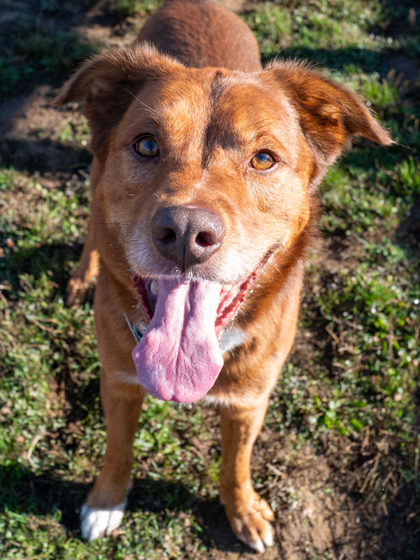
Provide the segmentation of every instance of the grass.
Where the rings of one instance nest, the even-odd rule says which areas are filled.
[[[141,16],[149,15],[155,11],[162,4],[162,0],[118,0],[117,7],[118,11],[124,16],[142,15]]]
[[[60,30],[52,32],[48,29],[39,29],[37,22],[30,19],[23,19],[23,22],[13,23],[8,34],[12,41],[1,40],[0,61],[0,99],[20,92],[29,81],[39,79],[39,75],[43,74],[50,77],[65,76],[83,60],[95,53],[96,47],[81,40],[72,33]]]
[[[418,20],[412,19],[409,2],[362,2],[317,0],[313,2],[256,3],[244,16],[259,41],[264,60],[277,56],[308,56],[336,79],[360,91],[390,130],[398,144],[386,151],[361,140],[329,172],[318,194],[323,207],[320,226],[327,250],[309,262],[301,314],[299,339],[274,392],[261,441],[257,445],[253,466],[255,484],[286,523],[299,500],[298,487],[281,493],[270,466],[291,476],[303,449],[312,449],[315,458],[327,457],[332,472],[325,494],[343,492],[374,521],[363,521],[365,532],[353,541],[369,540],[373,558],[413,560],[418,557],[420,518],[418,399],[420,350],[420,240],[418,230],[420,191],[419,88],[414,79],[409,83],[391,71],[390,59],[395,55],[410,59],[419,51]],[[81,542],[76,515],[100,467],[105,445],[105,431],[99,396],[99,366],[95,340],[91,300],[74,311],[63,305],[66,282],[79,257],[85,231],[89,202],[87,168],[63,170],[52,186],[48,167],[32,173],[12,163],[0,166],[0,489],[0,557],[6,559],[97,559],[210,558],[216,537],[209,537],[211,522],[226,523],[216,500],[220,451],[216,413],[196,407],[186,408],[148,399],[135,441],[135,484],[125,521],[117,537],[92,544]],[[0,87],[7,101],[17,86],[21,93],[59,71],[63,80],[90,48],[59,28],[51,35],[25,23],[10,26],[7,45],[2,51]],[[61,112],[62,120],[39,131],[38,137],[72,149],[87,144],[86,122],[70,110]],[[123,17],[152,12],[158,3],[121,0],[114,5]],[[404,537],[400,548],[383,534],[388,518]],[[309,560],[331,557],[329,552],[301,546],[301,553]],[[287,449],[280,460],[263,435]],[[45,8],[52,18],[59,8],[52,0]],[[231,543],[230,554],[245,550]]]

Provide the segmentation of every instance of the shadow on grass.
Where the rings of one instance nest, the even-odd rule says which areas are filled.
[[[410,210],[410,213],[404,221],[400,223],[396,233],[396,237],[397,241],[402,247],[411,249],[420,259],[420,193],[415,198],[412,206]]]
[[[39,278],[41,274],[47,271],[52,273],[51,279],[57,286],[58,293],[53,294],[65,297],[67,283],[69,279],[69,262],[77,262],[80,256],[82,248],[81,244],[74,244],[56,243],[52,244],[45,244],[38,247],[35,246],[17,249],[1,262],[0,272],[3,267],[14,292],[20,289],[19,279],[22,274],[30,274],[35,280]]]
[[[61,524],[70,532],[77,532],[79,527],[78,513],[92,485],[84,483],[64,480],[60,480],[55,473],[64,465],[51,465],[51,472],[36,476],[31,470],[20,463],[14,462],[7,465],[0,466],[1,505],[5,509],[19,513],[29,513],[40,516],[51,515],[58,511],[62,512]],[[141,481],[137,480],[129,496],[127,511],[163,512],[167,509],[182,511],[187,511],[197,503],[197,499],[192,495],[184,485],[177,483],[148,480]]]
[[[415,479],[412,483],[402,486],[398,492],[397,496],[387,507],[387,513],[381,516],[378,520],[378,526],[382,528],[381,535],[381,556],[386,560],[418,560],[420,548],[420,526],[419,522],[420,516],[420,502],[419,498],[420,492],[420,485]]]
[[[386,50],[375,51],[357,47],[351,48],[329,49],[323,48],[315,49],[297,45],[297,46],[271,53],[268,57],[263,55],[262,59],[264,64],[271,60],[274,56],[289,59],[306,59],[315,64],[319,64],[328,68],[341,70],[348,65],[354,65],[366,72],[375,71],[385,75],[388,69],[387,65]]]
[[[4,167],[12,167],[21,172],[25,171],[31,174],[37,172],[41,174],[60,171],[72,172],[82,169],[87,169],[92,160],[92,155],[87,149],[81,148],[76,148],[64,145],[46,138],[37,140],[3,139],[0,142],[0,146],[2,157],[1,162]]]
[[[20,463],[14,462],[9,464],[0,466],[0,500],[2,509],[24,514],[44,515],[55,514],[58,510],[62,512],[61,524],[70,532],[77,531],[78,523],[76,512],[80,507],[89,488],[86,484],[60,480],[54,476],[53,472],[61,466],[52,464],[50,473],[38,476]]]
[[[15,462],[0,467],[0,496],[1,508],[15,513],[42,516],[61,514],[60,523],[65,529],[70,537],[80,538],[79,521],[79,511],[91,487],[90,484],[60,480],[53,474],[61,465],[52,465],[50,473],[37,476],[20,463]],[[203,533],[195,536],[206,544],[220,551],[242,554],[250,550],[238,541],[232,532],[222,506],[215,500],[202,499],[193,494],[186,486],[179,482],[144,480],[136,479],[128,500],[127,512],[155,513],[161,515],[163,520],[170,519],[170,512],[193,512],[203,529]],[[387,504],[386,514],[376,515],[366,507],[362,506],[356,537],[351,546],[353,551],[359,550],[361,557],[372,560],[417,560],[420,543],[418,520],[418,487],[414,487],[412,482],[401,487],[396,498]],[[347,548],[347,539],[341,540],[334,545],[334,553],[340,556]],[[277,532],[281,535],[281,523],[277,520]],[[357,509],[358,496],[352,496]]]
[[[52,465],[49,473],[35,475],[30,469],[18,462],[13,462],[7,465],[0,465],[0,511],[8,510],[15,513],[39,516],[61,514],[59,523],[64,527],[70,537],[81,538],[79,526],[79,511],[93,485],[73,481],[61,480],[54,474],[62,465]],[[219,550],[244,553],[250,550],[237,540],[231,530],[223,508],[216,500],[208,500],[199,498],[180,482],[145,480],[136,479],[128,498],[127,512],[158,513],[165,519],[169,512],[193,512],[204,529],[203,533],[196,536],[208,545],[213,545]]]

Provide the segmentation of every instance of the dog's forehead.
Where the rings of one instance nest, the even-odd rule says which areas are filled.
[[[219,94],[209,118],[210,125],[209,130],[213,130],[216,139],[227,140],[232,143],[232,147],[245,147],[255,144],[260,140],[274,139],[286,147],[288,138],[298,130],[297,122],[286,97],[280,91],[274,91],[271,87],[252,75],[245,75],[246,79],[236,76],[226,84]]]
[[[188,72],[182,71],[180,72],[174,72],[144,89],[142,97],[144,97],[151,110],[150,113],[160,126],[165,129],[169,130],[173,128],[190,126],[192,120],[196,121],[197,125],[204,121],[208,113],[208,96],[206,80],[202,80],[196,79],[194,74]]]
[[[157,76],[133,95],[133,101],[119,124],[117,132],[117,146],[121,147],[129,142],[133,142],[136,136],[145,133],[151,133],[157,135],[161,140],[164,136],[166,141],[179,147],[184,144],[190,145],[199,130],[203,130],[208,113],[207,98],[205,91],[206,84],[192,78],[191,74],[183,70],[164,76]]]
[[[146,85],[136,96],[125,116],[122,129],[124,137],[131,138],[142,131],[141,126],[152,125],[173,144],[194,149],[198,148],[198,143],[217,138],[222,141],[228,137],[231,145],[244,145],[265,134],[272,134],[280,138],[286,131],[290,134],[295,126],[287,100],[272,90],[258,75],[214,69],[182,69]]]

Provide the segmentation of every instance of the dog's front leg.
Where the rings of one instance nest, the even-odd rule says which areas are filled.
[[[126,503],[126,496],[131,487],[131,470],[133,462],[132,444],[137,429],[143,398],[143,392],[139,386],[112,381],[112,376],[108,377],[104,369],[101,373],[101,398],[105,414],[107,429],[107,447],[102,470],[81,511],[81,529],[83,538],[91,541],[111,534],[122,522]]]
[[[221,412],[222,452],[222,462],[220,476],[220,495],[221,503],[225,505],[225,509],[233,531],[238,538],[252,548],[260,552],[264,551],[264,546],[273,546],[273,531],[270,523],[274,518],[273,513],[265,500],[259,497],[252,487],[250,468],[251,455],[254,443],[262,425],[267,407],[267,399],[265,398],[258,405],[251,408],[222,407]]]

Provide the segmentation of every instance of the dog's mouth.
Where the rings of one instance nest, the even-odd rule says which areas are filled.
[[[245,281],[230,285],[224,285],[206,280],[192,280],[185,275],[143,279],[137,275],[133,279],[133,284],[138,293],[148,325],[143,337],[133,351],[133,360],[141,382],[147,391],[161,400],[171,400],[179,402],[193,402],[203,397],[213,386],[223,365],[223,359],[219,348],[218,339],[221,332],[233,318],[244,301],[260,271],[270,256],[271,251]]]
[[[230,285],[225,284],[220,286],[220,291],[217,309],[217,314],[215,324],[215,331],[217,338],[235,315],[240,306],[245,300],[248,293],[259,271],[255,271],[246,281]],[[138,276],[133,276],[133,285],[137,290],[145,317],[148,324],[151,322],[155,313],[159,290],[159,282],[162,290],[168,278],[175,278],[169,277],[160,279],[144,279]],[[179,276],[179,283],[185,282],[185,277]]]

